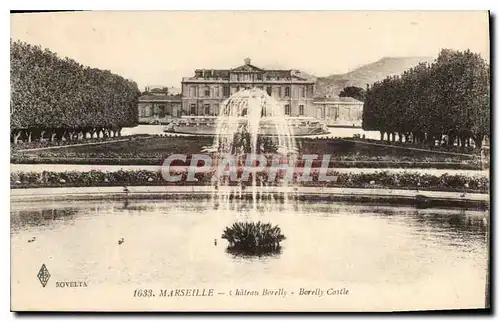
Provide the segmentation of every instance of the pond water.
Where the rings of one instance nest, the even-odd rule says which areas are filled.
[[[150,287],[158,293],[160,288],[215,288],[216,295],[209,306],[224,309],[256,309],[252,305],[272,309],[301,309],[307,304],[307,309],[350,310],[373,310],[484,307],[485,284],[488,253],[486,239],[487,213],[473,211],[326,203],[259,204],[255,213],[248,204],[234,202],[224,211],[214,211],[210,201],[196,200],[132,200],[122,201],[15,202],[11,204],[11,252],[13,299],[30,298],[30,304],[48,296],[55,297],[56,308],[74,309],[85,305],[92,309],[127,309],[134,308],[151,309],[159,299],[139,301],[131,296],[137,287]],[[242,257],[227,253],[225,240],[220,239],[224,227],[241,220],[259,220],[279,225],[286,237],[280,254],[258,257]],[[288,292],[285,297],[229,296],[227,292],[239,289],[258,290],[281,287]],[[314,289],[347,288],[351,294],[344,297],[300,296],[300,288]],[[164,299],[162,308],[192,308],[200,299]],[[52,275],[46,288],[41,287],[35,275],[43,262]],[[89,285],[85,290],[56,288],[56,281],[84,281]],[[115,303],[110,298],[96,304],[95,295],[121,289]]]

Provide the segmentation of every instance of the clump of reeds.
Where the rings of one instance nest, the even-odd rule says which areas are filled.
[[[260,222],[236,222],[231,226],[225,228],[221,238],[228,240],[228,251],[244,254],[257,255],[268,253],[275,253],[280,251],[281,247],[280,243],[287,238],[282,233],[280,227],[276,225],[274,226],[269,223],[264,223]]]

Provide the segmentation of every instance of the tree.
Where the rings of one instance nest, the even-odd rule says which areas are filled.
[[[353,86],[348,86],[350,87],[346,87],[339,93],[339,97],[350,97],[356,99],[360,101],[365,101],[366,94],[366,90],[362,88]]]
[[[457,144],[461,146],[470,146],[472,139],[477,147],[481,147],[484,137],[490,133],[490,67],[480,56],[467,50],[463,52],[444,49],[432,64],[420,64],[406,71],[400,76],[392,76],[374,84],[366,93],[363,115],[363,128],[367,130],[377,130],[381,132],[381,139],[387,132],[387,139],[395,140],[395,133],[399,134],[399,141],[404,137],[408,140],[433,145],[437,142],[445,142],[450,145]]]
[[[37,46],[33,46],[19,41],[11,42],[11,141],[16,142],[19,138],[26,141],[47,139],[54,140],[82,138],[88,136],[112,136],[119,135],[122,127],[134,126],[138,124],[138,116],[137,103],[140,93],[136,83],[110,72],[84,66],[69,58],[61,59],[56,54]]]

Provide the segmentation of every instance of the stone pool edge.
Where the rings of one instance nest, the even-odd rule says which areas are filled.
[[[371,203],[411,204],[423,207],[458,207],[480,209],[489,209],[490,198],[489,194],[436,191],[426,191],[391,189],[349,188],[329,188],[307,187],[298,187],[294,189],[288,189],[292,198],[305,201],[337,201]],[[207,199],[212,197],[215,191],[212,186],[130,186],[127,193],[120,187],[75,187],[53,188],[23,188],[10,189],[10,202],[28,202],[74,200],[114,200],[137,199]],[[265,191],[268,193],[280,193],[286,191],[282,188],[275,187]],[[242,193],[242,199],[253,196],[250,190]]]

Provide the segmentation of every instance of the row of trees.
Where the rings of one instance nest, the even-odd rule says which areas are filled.
[[[437,142],[441,144],[465,146],[470,146],[473,139],[476,147],[481,147],[483,140],[490,132],[490,67],[481,56],[468,50],[464,51],[458,51],[443,49],[436,60],[431,64],[422,63],[398,76],[388,77],[382,81],[374,84],[366,93],[363,115],[363,129],[380,131],[382,140],[387,133],[386,140],[427,143],[433,145]]]
[[[119,136],[122,127],[135,126],[138,122],[137,102],[140,94],[137,84],[109,71],[84,66],[69,58],[61,59],[54,53],[46,49],[21,42],[11,40],[11,141],[15,143],[19,140],[27,141],[44,140],[68,140],[94,137]]]

